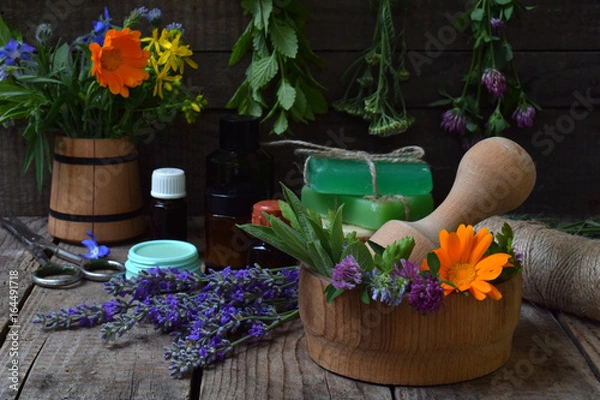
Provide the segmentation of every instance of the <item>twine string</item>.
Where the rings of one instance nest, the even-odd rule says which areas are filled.
[[[485,227],[494,232],[500,232],[504,222],[508,222],[514,232],[514,250],[523,255],[523,298],[545,307],[560,310],[600,321],[600,240],[596,240],[568,234],[551,229],[540,223],[528,221],[516,221],[492,216],[476,226]]]
[[[363,196],[372,201],[380,198],[377,179],[377,175],[375,163],[377,161],[397,163],[426,163],[422,159],[425,153],[421,147],[417,146],[406,146],[384,154],[372,154],[365,151],[344,149],[316,144],[298,140],[282,140],[264,144],[268,146],[287,145],[298,146],[294,150],[294,154],[301,155],[308,155],[304,163],[303,169],[304,181],[307,185],[307,171],[309,162],[311,158],[334,158],[346,160],[356,160],[363,161],[368,165],[373,191],[373,196]],[[400,200],[403,204],[405,208],[405,218],[409,221],[410,209],[408,201],[403,195],[395,195],[390,197]]]

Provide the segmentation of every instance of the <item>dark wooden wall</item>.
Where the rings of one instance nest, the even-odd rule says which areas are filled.
[[[537,166],[538,180],[532,195],[518,211],[526,213],[559,215],[580,217],[600,213],[600,115],[596,110],[600,105],[600,2],[593,0],[572,1],[560,0],[523,0],[526,4],[539,6],[519,21],[511,22],[509,31],[521,77],[531,85],[531,98],[543,107],[532,130],[510,130],[506,135],[528,149]],[[460,145],[439,128],[441,109],[430,109],[427,104],[437,99],[437,90],[442,86],[455,93],[460,84],[460,75],[467,69],[470,58],[469,45],[464,35],[442,37],[442,48],[432,47],[432,40],[447,32],[450,17],[464,11],[468,0],[415,0],[407,31],[407,40],[410,50],[428,58],[428,63],[412,69],[413,79],[404,89],[411,112],[417,119],[415,126],[405,134],[389,138],[372,137],[367,134],[365,122],[332,111],[309,126],[294,126],[294,139],[377,152],[386,152],[405,145],[414,144],[424,147],[434,175],[434,195],[438,204],[449,191],[462,153]],[[193,83],[202,87],[209,101],[209,107],[196,124],[189,126],[179,122],[164,135],[140,146],[143,186],[148,193],[151,170],[164,166],[177,166],[185,169],[188,177],[189,206],[192,214],[201,214],[204,179],[204,157],[218,146],[217,134],[219,117],[225,112],[224,106],[241,81],[245,65],[228,68],[229,51],[247,23],[238,0],[190,0],[186,1],[147,1],[142,5],[161,8],[166,19],[183,23],[186,29],[185,36],[196,52],[195,59],[201,67],[191,77]],[[335,101],[343,91],[338,79],[343,70],[370,41],[373,26],[367,0],[304,0],[313,16],[305,31],[313,47],[328,64],[315,74],[328,89],[327,98]],[[118,21],[130,11],[134,3],[121,1],[50,0],[46,1],[3,0],[0,10],[3,19],[24,29],[26,37],[32,38],[34,26],[41,22],[53,22],[58,34],[68,40],[90,29],[92,21],[108,6],[112,16]],[[40,194],[36,191],[33,173],[21,175],[25,144],[16,131],[0,129],[0,214],[45,215],[48,204],[49,179]],[[294,158],[290,149],[272,151],[277,163],[277,178],[297,190],[302,181],[297,165],[302,160]],[[581,96],[589,100],[584,106],[579,100]],[[559,133],[552,136],[547,133],[553,129]]]

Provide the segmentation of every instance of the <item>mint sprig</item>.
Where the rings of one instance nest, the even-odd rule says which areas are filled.
[[[289,125],[290,119],[296,122],[307,123],[315,119],[315,114],[324,114],[328,112],[327,102],[321,91],[323,87],[316,80],[309,69],[311,65],[321,66],[323,62],[311,49],[302,32],[308,18],[309,13],[298,0],[291,0],[284,2],[269,0],[243,0],[241,4],[245,14],[251,16],[251,20],[243,33],[233,47],[229,62],[230,67],[237,64],[251,52],[251,61],[246,71],[245,79],[227,104],[226,108],[235,109],[242,115],[250,115],[261,118],[263,122],[271,118],[275,118],[270,132],[281,135],[290,130]]]

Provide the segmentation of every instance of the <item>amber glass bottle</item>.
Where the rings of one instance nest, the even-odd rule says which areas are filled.
[[[176,168],[161,168],[153,171],[152,177],[151,196],[152,196],[150,233],[152,239],[169,239],[187,241],[187,217],[186,190],[185,174],[183,170]]]

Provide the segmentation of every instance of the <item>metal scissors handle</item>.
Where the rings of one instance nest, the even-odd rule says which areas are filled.
[[[115,260],[89,260],[59,247],[31,230],[15,217],[4,218],[0,216],[0,224],[23,242],[29,251],[41,265],[33,274],[32,280],[38,285],[46,287],[57,287],[69,285],[79,281],[83,278],[94,281],[107,281],[115,276],[125,274],[125,265]],[[59,258],[72,262],[77,265],[52,263],[44,251],[48,250]],[[109,272],[98,272],[100,271],[111,271]]]

